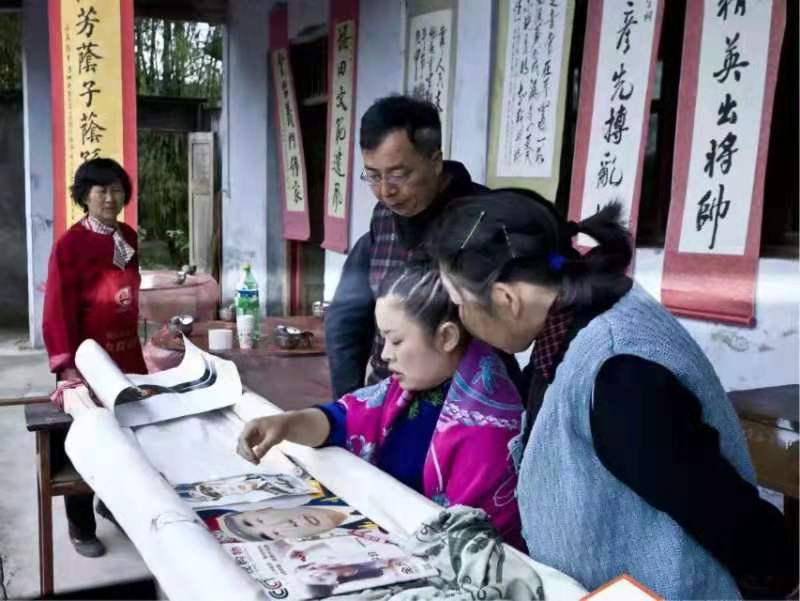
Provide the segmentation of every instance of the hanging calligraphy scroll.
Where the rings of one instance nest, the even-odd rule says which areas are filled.
[[[623,217],[634,239],[635,235],[650,103],[652,95],[651,87],[658,49],[664,0],[629,0],[622,2],[599,0],[588,5],[587,19],[582,68],[580,99],[569,213],[570,219],[577,221],[589,217],[611,201],[619,201],[623,207]],[[594,240],[579,234],[578,245],[585,248],[594,245]]]
[[[454,73],[455,45],[455,36],[453,0],[413,0],[407,4],[408,16],[406,48],[406,93],[432,102],[438,108],[442,129],[442,151],[445,158],[449,158],[450,146],[452,78],[450,74]]]
[[[517,186],[531,189],[553,201],[558,186],[567,76],[574,9],[574,0],[499,0],[498,28],[495,46],[496,62],[492,84],[492,103],[490,119],[490,146],[488,170],[488,182],[491,187]]]
[[[307,197],[307,181],[305,159],[295,90],[289,57],[288,20],[288,9],[286,5],[279,5],[270,12],[270,53],[279,142],[278,149],[280,160],[281,186],[283,202],[283,235],[285,239],[307,241],[310,236],[310,230]]]
[[[330,8],[331,22],[329,45],[327,156],[326,169],[325,194],[326,203],[324,249],[347,252],[349,232],[349,211],[352,188],[352,175],[355,107],[357,29],[358,15],[358,0],[331,0]]]
[[[135,190],[137,179],[137,143],[133,27],[133,0],[49,0],[49,25],[53,127],[54,205],[54,234],[56,238],[83,215],[83,210],[70,200],[69,190],[75,171],[86,160],[98,157],[113,158],[123,165],[130,176]],[[121,219],[135,227],[137,217],[135,198],[124,208]]]
[[[754,319],[755,280],[759,253],[764,183],[772,108],[780,53],[786,18],[785,0],[704,0],[687,4],[670,210],[662,287],[662,302],[676,314],[751,326]]]

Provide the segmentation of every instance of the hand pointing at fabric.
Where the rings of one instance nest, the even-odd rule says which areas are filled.
[[[238,440],[237,453],[246,460],[257,465],[270,449],[284,440],[313,447],[323,444],[327,438],[330,428],[328,420],[324,413],[318,409],[299,410],[272,416],[257,418],[249,421],[245,426]]]

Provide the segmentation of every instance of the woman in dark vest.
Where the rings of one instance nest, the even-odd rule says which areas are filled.
[[[512,448],[518,464],[518,498],[523,534],[531,556],[574,577],[591,591],[624,572],[667,598],[775,598],[791,588],[790,554],[779,511],[758,497],[754,471],[738,419],[709,360],[677,320],[625,274],[633,255],[629,235],[619,223],[620,207],[612,204],[581,223],[566,222],[550,203],[526,190],[505,190],[452,202],[429,243],[431,255],[439,262],[444,282],[466,328],[476,337],[508,353],[522,352],[535,342],[531,360],[524,373],[527,382],[526,427]],[[578,232],[593,238],[598,245],[582,257],[571,245]]]

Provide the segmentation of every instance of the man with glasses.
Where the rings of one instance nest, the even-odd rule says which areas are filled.
[[[349,253],[333,302],[326,312],[326,343],[335,398],[362,387],[365,382],[374,383],[390,375],[380,355],[384,343],[374,325],[374,307],[378,286],[391,273],[404,267],[408,261],[426,258],[421,246],[430,226],[453,198],[478,194],[488,189],[471,181],[470,175],[461,163],[443,160],[441,145],[441,126],[438,112],[433,104],[412,97],[395,95],[377,100],[362,116],[360,130],[360,145],[365,168],[360,177],[379,201],[374,208],[369,231],[359,239]]]

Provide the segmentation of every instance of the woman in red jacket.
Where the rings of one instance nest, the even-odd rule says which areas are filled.
[[[91,338],[99,342],[124,373],[147,373],[137,332],[139,287],[140,283],[136,231],[116,219],[120,211],[130,201],[132,188],[129,175],[116,161],[106,158],[96,158],[83,163],[76,171],[71,189],[72,198],[87,214],[66,231],[55,244],[50,257],[43,316],[43,334],[51,369],[62,386],[67,382],[81,380],[74,361],[77,348],[84,339]],[[95,534],[96,527],[91,494],[65,497],[71,540],[79,554],[94,557],[104,554],[104,547]],[[101,515],[110,516],[105,508],[98,506]]]

